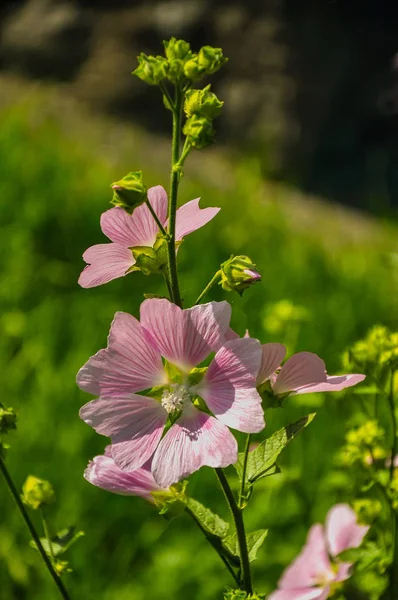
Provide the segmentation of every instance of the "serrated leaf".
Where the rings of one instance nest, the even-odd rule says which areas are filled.
[[[51,544],[52,554],[56,557],[62,554],[68,550],[79,538],[85,535],[83,531],[76,531],[76,527],[71,527],[62,530],[55,535],[51,537]],[[47,538],[40,538],[40,541],[47,555],[51,557],[50,547]],[[36,543],[32,540],[30,543],[31,547],[37,549]]]
[[[314,419],[316,412],[302,418],[297,421],[286,426],[276,432],[269,438],[264,441],[253,451],[248,456],[246,474],[246,479],[248,483],[252,484],[262,478],[281,471],[276,466],[276,461],[285,447]],[[242,477],[244,453],[239,453],[238,462],[235,467],[241,480]],[[275,466],[275,470],[271,471],[272,470]]]
[[[257,556],[257,552],[263,543],[268,533],[267,528],[248,533],[246,538],[247,540],[249,562],[256,560]],[[238,540],[236,534],[233,534],[225,539],[224,543],[232,554],[239,557],[239,547]]]

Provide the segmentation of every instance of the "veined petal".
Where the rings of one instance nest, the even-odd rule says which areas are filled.
[[[161,405],[152,398],[132,394],[131,397],[94,400],[83,406],[80,411],[80,417],[98,433],[111,438],[112,442],[112,456],[119,467],[127,471],[133,471],[143,465],[153,454],[161,437],[167,418],[167,413]]]
[[[261,398],[256,389],[256,377],[261,359],[261,346],[257,340],[250,338],[243,338],[227,342],[216,354],[203,379],[197,386],[191,388],[191,392],[196,393],[202,397],[218,420],[229,427],[248,433],[260,432],[265,426],[263,410],[261,404]]]
[[[296,390],[293,394],[299,394],[321,392],[333,392],[340,391],[344,389],[355,385],[361,382],[365,379],[365,375],[359,374],[347,374],[349,375],[333,376],[327,376],[327,381],[317,384],[308,385]]]
[[[141,324],[148,332],[163,356],[169,361],[187,371],[200,363],[213,351],[218,347],[219,343],[228,327],[231,314],[231,306],[226,302],[211,302],[207,304],[200,305],[184,310],[165,299],[146,299],[141,306]]]
[[[155,481],[150,469],[150,462],[135,471],[127,472],[120,469],[116,464],[112,457],[107,452],[105,455],[97,456],[89,463],[84,473],[85,479],[95,486],[110,492],[122,495],[140,496],[153,503],[153,497],[151,492],[164,490]]]
[[[146,335],[138,320],[127,313],[117,312],[111,325],[108,341],[108,348],[101,350],[89,360],[79,371],[77,377],[77,383],[80,388],[90,393],[100,395],[107,398],[147,389],[167,382],[167,377],[163,367],[160,353]]]
[[[94,245],[87,249],[83,255],[83,259],[89,264],[85,267],[80,276],[78,282],[83,288],[89,288],[104,284],[114,279],[124,276],[130,267],[134,265],[135,261],[131,251],[126,247],[120,244],[112,243]]]
[[[195,406],[191,405],[184,410],[182,415],[166,434],[160,442],[153,459],[152,470],[155,480],[163,487],[167,487],[189,475],[203,466],[208,466],[216,468],[223,468],[237,462],[237,442],[228,429],[213,417],[197,410]]]
[[[177,210],[176,217],[176,224],[175,237],[176,241],[182,240],[185,236],[202,227],[215,217],[220,210],[220,208],[214,207],[210,207],[203,209],[199,209],[199,197],[186,203]]]
[[[278,590],[275,591],[268,596],[267,595],[268,600],[326,600],[330,589],[329,585],[326,591],[324,588],[309,588]]]
[[[310,588],[316,585],[321,581],[326,583],[334,580],[335,575],[328,556],[324,530],[323,525],[317,524],[312,526],[309,532],[305,546],[297,557],[293,562],[284,572],[278,583],[279,588],[285,590]]]
[[[262,360],[259,372],[257,378],[257,384],[259,385],[264,382],[267,381],[280,365],[286,354],[286,348],[282,344],[276,343],[269,343],[262,345]]]
[[[275,394],[280,394],[288,392],[292,392],[304,386],[326,382],[326,371],[324,361],[315,354],[308,352],[300,352],[289,358],[282,368],[273,386],[273,390]]]
[[[134,246],[153,246],[156,240],[156,237],[159,232],[159,227],[145,203],[135,209],[132,214],[132,219],[134,230],[136,236]],[[148,189],[148,199],[162,226],[166,222],[168,203],[167,194],[162,186],[156,186]]]
[[[122,208],[120,207],[115,207],[108,210],[101,215],[100,223],[102,232],[113,242],[121,244],[127,247],[131,247],[137,245],[137,232],[134,223],[133,217]]]
[[[338,582],[344,581],[348,579],[351,575],[351,569],[353,565],[353,563],[343,562],[339,562],[338,565],[338,571],[335,578],[335,581]]]
[[[337,504],[328,513],[325,526],[326,532],[326,536],[330,553],[333,557],[348,549],[358,547],[362,542],[370,527],[358,525],[356,513],[346,504]]]

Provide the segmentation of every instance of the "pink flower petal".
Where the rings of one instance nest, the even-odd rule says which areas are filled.
[[[322,359],[315,354],[308,352],[300,352],[289,358],[282,368],[273,386],[273,390],[275,394],[279,394],[296,391],[299,388],[317,383],[326,382],[326,372],[325,365]]]
[[[306,543],[301,552],[293,562],[284,572],[278,584],[278,588],[286,590],[308,588],[319,584],[320,581],[327,582],[333,581],[335,576],[332,566],[329,559],[326,544],[323,525],[317,524],[312,526],[309,532]]]
[[[206,402],[209,408],[221,423],[243,432],[252,433],[261,431],[265,426],[263,410],[261,406],[261,398],[256,389],[256,375],[258,371],[261,359],[261,346],[257,340],[249,338],[244,338],[227,342],[217,353],[210,365],[203,380],[196,386],[190,390],[200,395]]]
[[[152,469],[155,480],[163,487],[167,487],[189,475],[203,466],[217,467],[225,467],[237,461],[237,442],[228,429],[213,417],[197,410],[193,405],[188,405],[182,415],[161,440],[154,456]]]
[[[163,356],[169,361],[185,370],[189,370],[203,361],[218,345],[229,325],[231,313],[231,306],[226,302],[212,302],[184,310],[165,299],[146,299],[141,306],[141,324],[148,332]]]
[[[128,269],[134,265],[135,260],[130,249],[120,244],[110,243],[108,244],[98,244],[87,249],[83,255],[83,258],[88,264],[81,273],[78,282],[83,288],[89,288],[104,284],[112,280],[123,276],[127,273]]]
[[[327,381],[322,383],[305,386],[292,393],[299,394],[321,392],[333,392],[340,391],[348,387],[354,386],[359,383],[365,379],[365,375],[357,374],[348,374],[350,375],[334,376],[327,376]]]
[[[345,550],[358,547],[362,542],[370,527],[358,525],[356,513],[346,504],[337,504],[328,513],[325,526],[327,539],[330,553],[334,557]]]
[[[288,590],[277,590],[270,594],[267,598],[269,600],[326,600],[330,591],[329,585],[327,589],[319,588],[290,589]]]
[[[134,224],[134,220],[133,216],[129,214],[121,207],[114,207],[102,214],[100,220],[101,228],[104,234],[113,242],[119,243],[127,247],[130,247],[138,245],[139,238],[137,235],[137,229]]]
[[[159,228],[148,208],[146,204],[142,204],[133,211],[132,218],[134,229],[136,236],[134,245],[139,246],[153,246],[156,240],[156,237],[159,232]],[[168,204],[167,194],[162,186],[156,186],[148,189],[148,199],[152,207],[160,222],[164,224],[166,220]]]
[[[259,385],[264,382],[267,381],[280,365],[285,356],[286,352],[286,348],[282,344],[276,343],[267,343],[262,346],[262,361],[260,369],[257,378],[257,384]]]
[[[90,462],[84,473],[85,479],[95,486],[110,492],[122,495],[140,496],[153,503],[153,497],[151,492],[164,490],[155,481],[151,472],[149,463],[134,471],[128,472],[121,470],[116,464],[113,458],[106,453],[105,455],[97,456]]]
[[[202,227],[215,217],[220,210],[220,208],[212,207],[201,209],[199,207],[199,198],[191,201],[185,204],[178,209],[176,215],[176,241],[182,240],[185,236]]]
[[[338,564],[338,571],[335,578],[335,581],[338,582],[344,581],[348,579],[351,575],[351,569],[353,565],[353,563],[343,562]]]
[[[160,353],[147,337],[138,320],[126,313],[117,312],[111,325],[108,341],[108,348],[100,351],[92,357],[88,361],[80,370],[77,375],[77,384],[81,389],[90,393],[109,398],[147,389],[167,383],[167,377],[163,367]]]
[[[153,454],[161,437],[167,418],[167,413],[157,401],[151,398],[132,394],[131,396],[126,398],[98,399],[90,402],[82,407],[80,411],[80,417],[98,433],[111,438],[112,442],[112,455],[117,465],[122,469],[132,471],[142,466]]]

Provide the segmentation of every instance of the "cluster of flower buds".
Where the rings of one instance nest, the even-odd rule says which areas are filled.
[[[202,89],[187,90],[185,97],[184,109],[187,119],[183,131],[191,145],[199,149],[208,145],[214,140],[214,131],[212,123],[213,119],[219,115],[223,104],[214,93],[210,91],[210,84]]]
[[[23,485],[22,490],[23,493],[22,498],[23,502],[33,510],[37,510],[46,505],[53,504],[55,501],[55,493],[53,487],[50,482],[41,479],[30,474]]]
[[[387,454],[382,445],[385,435],[384,431],[375,420],[370,420],[359,427],[349,430],[346,435],[345,444],[341,452],[339,459],[341,463],[346,466],[354,465],[359,462],[365,466],[370,466],[375,461],[381,460],[385,461]]]
[[[261,274],[256,270],[256,266],[248,256],[242,255],[237,256],[233,256],[228,260],[221,264],[220,270],[221,276],[220,284],[225,291],[235,291],[242,295],[244,290],[251,286],[253,284],[261,280]]]
[[[113,196],[111,202],[115,206],[121,207],[131,214],[134,209],[145,201],[147,197],[147,189],[143,182],[142,170],[135,172],[130,172],[119,181],[112,183]]]

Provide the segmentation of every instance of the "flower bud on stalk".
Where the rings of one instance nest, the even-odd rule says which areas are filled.
[[[218,99],[218,97],[214,93],[210,91],[210,84],[202,89],[189,90],[186,92],[185,99],[184,110],[187,116],[190,117],[194,115],[198,115],[207,119],[213,119],[218,116],[224,103]]]
[[[226,63],[228,59],[224,57],[223,52],[221,48],[215,48],[211,46],[203,46],[200,50],[198,54],[198,63],[200,67],[202,67],[207,75],[212,75],[217,71]]]
[[[22,487],[22,493],[23,491],[22,499],[25,504],[34,510],[36,510],[45,505],[51,504],[55,502],[55,493],[53,487],[48,481],[29,475]]]
[[[223,289],[227,291],[237,291],[241,296],[245,289],[249,287],[254,283],[261,280],[261,274],[255,269],[256,265],[252,262],[250,258],[244,255],[240,255],[238,256],[232,257],[221,265],[221,281],[220,283]]]
[[[215,133],[211,121],[198,115],[194,115],[186,121],[183,130],[183,132],[186,136],[191,146],[200,149],[211,144],[213,142]]]
[[[124,209],[131,214],[134,209],[145,201],[147,194],[147,189],[143,182],[142,171],[135,172],[131,172],[119,181],[112,184],[111,186],[113,190],[113,195],[111,203]]]
[[[168,65],[167,61],[164,57],[158,56],[148,56],[143,53],[142,52],[138,58],[139,66],[131,73],[137,76],[143,81],[150,85],[159,85],[159,83],[167,77]]]

